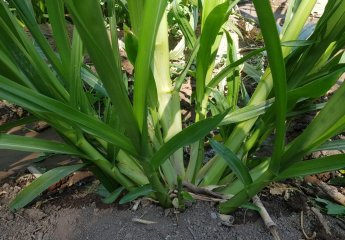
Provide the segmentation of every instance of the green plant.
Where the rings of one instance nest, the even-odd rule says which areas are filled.
[[[116,28],[115,1],[107,1],[109,28],[105,28],[103,15],[98,0],[46,0],[49,19],[57,47],[55,54],[41,33],[32,11],[30,1],[11,0],[32,35],[30,40],[2,0],[0,7],[0,97],[23,107],[34,115],[27,121],[46,120],[60,135],[66,143],[57,143],[4,134],[0,134],[0,147],[18,150],[70,154],[80,157],[84,163],[50,170],[21,192],[11,204],[11,209],[17,209],[26,205],[52,183],[80,168],[86,167],[95,173],[114,201],[124,188],[130,192],[119,201],[123,203],[144,195],[155,197],[163,207],[171,207],[170,190],[178,188],[181,205],[181,180],[203,187],[209,185],[226,185],[215,190],[232,198],[219,206],[222,212],[231,211],[245,203],[271,181],[345,167],[344,154],[310,161],[302,161],[304,156],[336,134],[344,130],[344,110],[335,106],[345,98],[343,84],[327,104],[314,104],[313,100],[325,94],[344,71],[343,56],[345,17],[345,3],[339,0],[329,1],[324,14],[309,40],[297,40],[315,1],[290,1],[290,13],[279,38],[269,1],[254,0],[265,44],[265,49],[258,49],[239,59],[235,55],[237,48],[224,26],[237,0],[204,1],[202,6],[192,1],[192,11],[201,10],[201,34],[198,38],[194,28],[178,9],[189,1],[173,1],[174,13],[191,53],[184,68],[178,77],[172,80],[170,74],[167,17],[166,9],[169,1],[159,0],[145,1],[127,0],[131,29],[126,32],[125,43],[128,56],[135,67],[133,96],[129,95],[127,78],[122,73]],[[266,49],[269,65],[248,104],[240,109],[237,105],[241,90],[239,66],[251,57]],[[181,119],[179,91],[194,60],[196,62],[195,123],[183,129]],[[286,120],[304,112],[315,110],[322,109],[305,131],[292,142],[285,144]],[[229,48],[227,66],[214,76],[213,72],[217,49],[223,34],[227,36]],[[224,145],[214,140],[209,141],[218,154],[207,163],[203,165],[205,136],[218,126]],[[274,144],[272,156],[260,161],[251,159],[252,154],[270,134],[274,134]],[[96,111],[87,95],[85,85],[105,98],[104,111]],[[75,26],[71,42],[66,31],[65,6]],[[92,72],[82,61],[88,53],[98,73]],[[228,93],[218,91],[217,86],[224,77],[228,79]],[[190,144],[190,158],[185,166],[182,148]]]

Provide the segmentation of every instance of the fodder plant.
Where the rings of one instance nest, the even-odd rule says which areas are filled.
[[[305,161],[304,157],[313,151],[321,149],[344,149],[343,141],[327,141],[345,129],[345,108],[341,106],[345,99],[345,86],[341,85],[328,101],[321,104],[314,102],[332,87],[344,71],[345,15],[345,2],[340,0],[329,1],[323,15],[309,36],[303,36],[302,31],[316,1],[289,1],[289,9],[282,31],[278,32],[269,0],[253,0],[256,10],[265,46],[239,58],[237,46],[225,26],[236,4],[237,0],[197,1],[135,0],[121,1],[128,10],[131,28],[126,30],[125,46],[128,57],[134,66],[134,85],[129,92],[128,78],[122,73],[116,24],[115,1],[107,1],[107,18],[106,22],[98,0],[46,0],[45,4],[56,47],[54,51],[43,35],[35,18],[31,1],[14,0],[8,1],[0,0],[0,98],[23,107],[32,114],[29,118],[21,120],[18,124],[40,120],[48,122],[63,139],[63,143],[0,133],[0,148],[37,152],[48,152],[78,156],[84,163],[55,168],[45,173],[20,192],[11,204],[11,208],[15,210],[29,203],[53,183],[79,169],[86,168],[92,171],[106,189],[113,200],[125,192],[119,203],[124,203],[145,195],[157,199],[162,206],[169,207],[177,200],[179,205],[183,205],[183,198],[191,198],[182,188],[183,182],[202,188],[210,186],[225,200],[219,206],[221,212],[229,212],[244,204],[271,182],[293,177],[313,174],[345,167],[345,158],[343,154]],[[168,10],[173,14],[183,35],[187,52],[183,69],[172,79],[169,57],[168,27],[167,14]],[[240,67],[245,61],[262,52],[267,53],[268,66],[249,100],[242,101],[243,85],[241,81]],[[196,88],[192,96],[196,122],[186,127],[182,127],[179,91],[188,75],[193,76]],[[287,122],[296,116],[315,110],[319,111],[317,115],[302,133],[287,144],[285,140]],[[223,35],[227,39],[228,51],[226,66],[215,75],[214,70],[217,51]],[[272,154],[262,159],[254,158],[255,153],[268,137],[273,139]],[[204,162],[205,141],[212,146],[217,154],[209,162]],[[89,92],[102,97],[103,108],[95,108]],[[73,37],[69,37],[66,26],[67,20],[74,25]],[[84,61],[86,56],[90,57],[96,71],[91,71]],[[218,85],[223,79],[227,80],[227,91],[219,90]],[[189,145],[190,159],[184,159],[183,149]],[[16,8],[16,17],[11,13],[7,1]],[[211,138],[208,134],[213,130],[220,133]],[[0,127],[3,132],[9,127],[4,124]],[[24,27],[30,31],[30,38],[25,31]],[[18,15],[25,27],[17,20]],[[178,195],[170,194],[177,189]],[[196,69],[190,68],[194,62]]]

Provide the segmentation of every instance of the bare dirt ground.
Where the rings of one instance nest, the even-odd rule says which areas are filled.
[[[99,196],[95,195],[94,190],[97,181],[90,181],[83,186],[77,186],[69,188],[62,193],[46,193],[32,205],[15,213],[10,212],[7,207],[9,201],[21,188],[21,184],[25,184],[25,175],[20,175],[15,178],[7,179],[0,188],[0,240],[8,240],[35,239],[39,240],[46,239],[67,240],[74,239],[78,240],[89,239],[230,239],[267,239],[271,238],[258,213],[252,210],[241,209],[232,214],[229,221],[225,222],[221,219],[212,203],[206,202],[189,203],[185,212],[178,213],[171,209],[165,210],[146,200],[142,200],[139,208],[135,211],[131,209],[134,205],[120,205],[116,204],[106,205],[101,202]],[[315,231],[316,239],[344,239],[345,231],[343,220],[324,216],[323,224],[327,224],[331,230],[331,234],[327,234],[321,223],[309,209],[306,202],[306,196],[297,192],[292,193],[287,201],[281,196],[268,194],[268,190],[260,194],[263,202],[271,216],[278,226],[281,239],[305,239],[302,229],[311,237]],[[304,215],[303,228],[300,219],[302,210]]]

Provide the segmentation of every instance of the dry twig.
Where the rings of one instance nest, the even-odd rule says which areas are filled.
[[[133,218],[132,221],[137,223],[146,224],[153,224],[157,223],[157,222],[146,220],[139,218]]]
[[[215,198],[206,196],[205,195],[201,195],[190,192],[187,192],[196,200],[211,202],[215,202],[220,203],[226,202],[226,199]]]
[[[328,235],[331,235],[330,226],[329,228],[327,220],[324,217],[319,210],[313,207],[311,207],[311,210],[316,216],[323,227]]]
[[[306,233],[304,227],[304,218],[303,209],[301,212],[300,219],[301,229],[303,234],[307,240],[312,240],[316,238],[316,232],[313,232],[313,235],[309,237]]]
[[[260,209],[259,213],[264,222],[266,227],[268,228],[272,235],[275,240],[280,240],[280,238],[277,230],[277,226],[275,222],[273,222],[266,209],[263,205],[260,199],[256,194],[252,199],[253,203]]]
[[[313,176],[307,176],[306,178],[305,176],[305,181],[306,181],[313,184],[317,186],[325,193],[329,196],[335,201],[339,203],[344,206],[345,206],[345,196],[341,193],[340,193],[336,187],[331,186],[324,182],[320,180]]]
[[[196,194],[200,194],[212,197],[213,198],[221,199],[225,199],[225,200],[229,199],[229,198],[223,195],[212,191],[207,189],[198,187],[190,183],[184,181],[183,183],[183,187],[187,188],[190,191]]]
[[[194,240],[196,240],[197,239],[194,233],[190,227],[188,226],[187,228],[191,234]]]

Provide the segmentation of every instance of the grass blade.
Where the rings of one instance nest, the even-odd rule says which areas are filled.
[[[155,0],[145,4],[143,16],[142,31],[146,34],[141,34],[138,39],[139,46],[138,47],[138,53],[135,65],[136,72],[135,73],[135,81],[134,86],[135,90],[134,95],[134,104],[133,102],[134,113],[138,123],[140,132],[142,133],[146,122],[147,104],[147,94],[149,83],[150,76],[151,72],[151,63],[153,59],[154,50],[157,31],[168,1],[159,0]]]
[[[320,158],[312,160],[308,160],[295,163],[285,170],[280,173],[279,174],[275,180],[276,181],[283,180],[287,178],[301,177],[304,176],[316,174],[324,172],[328,172],[337,170],[341,169],[345,167],[345,154],[337,154],[339,155],[334,155]]]
[[[249,105],[239,109],[237,109],[233,111],[226,115],[220,124],[220,126],[240,122],[254,118],[265,113],[267,109],[269,109],[272,105],[275,99],[271,99],[259,104]]]
[[[8,122],[0,126],[0,132],[5,132],[15,127],[31,123],[35,122],[39,120],[36,116],[30,115],[31,116],[21,118],[21,119]]]
[[[172,4],[172,10],[178,24],[185,38],[186,38],[187,46],[189,49],[193,49],[195,46],[196,41],[196,37],[194,32],[189,22],[184,14],[181,10],[177,0],[174,0]]]
[[[78,170],[86,166],[88,164],[79,164],[75,165],[58,167],[48,171],[38,178],[34,180],[31,184],[23,189],[10,204],[10,209],[13,211],[17,210],[27,205],[37,197],[45,190],[52,185],[57,182],[61,179]]]
[[[145,196],[153,192],[152,186],[148,184],[143,186],[142,186],[135,189],[131,191],[122,198],[121,199],[119,202],[119,204],[124,204],[134,200],[138,198],[138,197]]]
[[[182,131],[174,136],[159,149],[153,156],[151,160],[152,166],[157,169],[166,159],[178,149],[182,147],[192,143],[202,138],[218,125],[227,113],[227,110],[225,113],[200,121],[186,128]]]
[[[331,150],[345,150],[345,140],[336,140],[332,141],[329,141],[316,148],[315,147],[312,151],[314,152],[316,151]]]
[[[240,159],[230,150],[223,145],[211,139],[210,140],[210,144],[217,154],[221,156],[227,163],[229,167],[236,175],[242,182],[245,186],[246,186],[252,183],[253,181],[251,177],[248,169]]]
[[[107,198],[102,199],[102,202],[106,204],[110,204],[117,200],[124,189],[124,187],[121,187],[117,189],[113,192],[108,195],[110,196],[105,197]]]
[[[54,39],[58,50],[59,50],[59,55],[61,59],[62,65],[67,66],[69,66],[71,49],[69,38],[67,31],[65,16],[65,12],[63,0],[46,0],[45,4],[46,4],[47,9],[49,17],[49,21],[52,27]]]
[[[130,140],[120,132],[115,129],[92,117],[82,113],[75,109],[67,105],[26,88],[12,82],[4,77],[0,76],[0,98],[6,99],[11,102],[15,103],[33,112],[41,113],[41,117],[48,114],[56,116],[54,118],[58,117],[78,125],[82,129],[86,132],[106,140],[136,156],[138,156],[136,153],[137,151]]]
[[[79,156],[83,156],[83,154],[74,148],[66,144],[46,140],[27,137],[21,136],[2,134],[0,134],[0,149],[8,149],[20,151],[35,152],[54,153],[75,155]]]
[[[108,95],[117,110],[117,114],[119,117],[124,128],[136,146],[139,146],[139,142],[140,136],[137,122],[136,121],[132,110],[132,106],[127,95],[127,91],[122,78],[122,69],[116,64],[116,60],[105,28],[103,16],[98,2],[93,0],[75,1],[77,0],[64,0],[72,16],[75,25],[85,46],[88,51],[93,62],[97,70],[98,75],[103,83]],[[93,14],[89,15],[91,11]]]
[[[274,108],[275,106],[276,124],[276,132],[273,153],[270,165],[270,170],[276,173],[278,173],[280,166],[280,160],[284,150],[285,140],[285,123],[287,104],[287,89],[285,65],[278,33],[274,17],[270,3],[268,0],[254,0],[253,2],[257,13],[260,24],[262,34],[265,42],[268,59],[274,84],[275,99]]]

